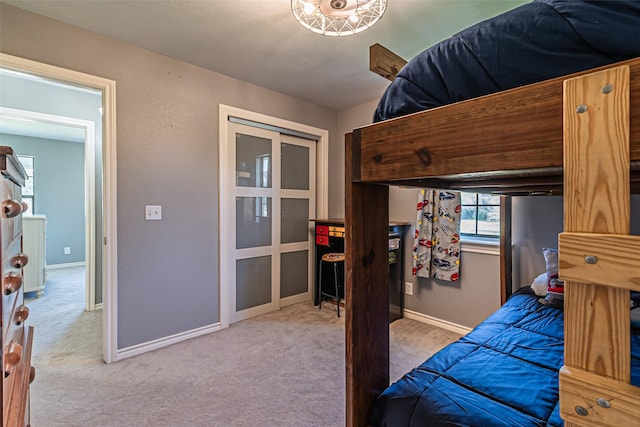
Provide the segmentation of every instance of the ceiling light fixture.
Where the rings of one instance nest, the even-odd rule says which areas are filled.
[[[378,22],[386,10],[387,0],[291,0],[291,6],[294,17],[306,28],[319,34],[331,36],[339,36],[355,34],[365,30]]]

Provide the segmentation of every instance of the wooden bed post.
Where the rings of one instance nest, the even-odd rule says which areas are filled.
[[[501,196],[500,199],[500,300],[502,306],[513,293],[513,265],[512,258],[513,253],[512,240],[512,200],[511,196]]]
[[[564,232],[560,236],[560,277],[565,279],[565,364],[560,373],[560,412],[568,425],[638,425],[640,418],[640,390],[630,385],[630,335],[629,288],[639,289],[638,272],[640,268],[640,238],[628,235],[630,230],[629,127],[629,66],[621,66],[567,80],[564,84]]]
[[[346,179],[345,188],[346,264],[345,315],[346,363],[346,425],[356,427],[367,426],[375,398],[389,385],[389,285],[388,262],[389,186],[360,183],[360,148],[359,130],[346,135],[345,170]]]

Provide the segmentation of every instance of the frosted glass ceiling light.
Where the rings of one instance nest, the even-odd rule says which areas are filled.
[[[292,0],[291,7],[294,16],[303,26],[312,31],[323,35],[338,36],[354,34],[366,30],[380,20],[386,9],[387,0]]]

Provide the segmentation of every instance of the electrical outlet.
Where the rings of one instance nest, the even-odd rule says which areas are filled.
[[[405,282],[405,294],[408,295],[413,295],[413,283],[411,282]]]
[[[162,207],[158,205],[146,205],[145,208],[145,220],[161,220],[162,218]]]
[[[64,253],[65,255],[69,255],[71,252],[71,248],[69,247],[64,247]]]

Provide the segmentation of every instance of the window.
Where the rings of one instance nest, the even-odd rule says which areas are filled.
[[[270,162],[270,155],[257,156],[257,170],[259,171],[258,176],[261,182],[256,186],[266,188],[270,187],[270,166],[269,168]]]
[[[22,190],[22,200],[27,203],[28,207],[27,211],[24,213],[28,215],[33,215],[34,211],[34,187],[35,189],[34,180],[34,156],[28,156],[18,155],[16,156],[25,169],[27,176],[25,183],[25,185]]]
[[[500,196],[487,194],[471,193],[461,192],[461,234],[469,236],[489,236],[491,237],[500,235]]]
[[[256,187],[266,188],[270,188],[271,186],[270,154],[260,155],[256,157],[256,174],[257,180]],[[256,199],[258,203],[256,205],[256,223],[260,222],[260,217],[266,218],[270,217],[270,197],[260,197]]]

